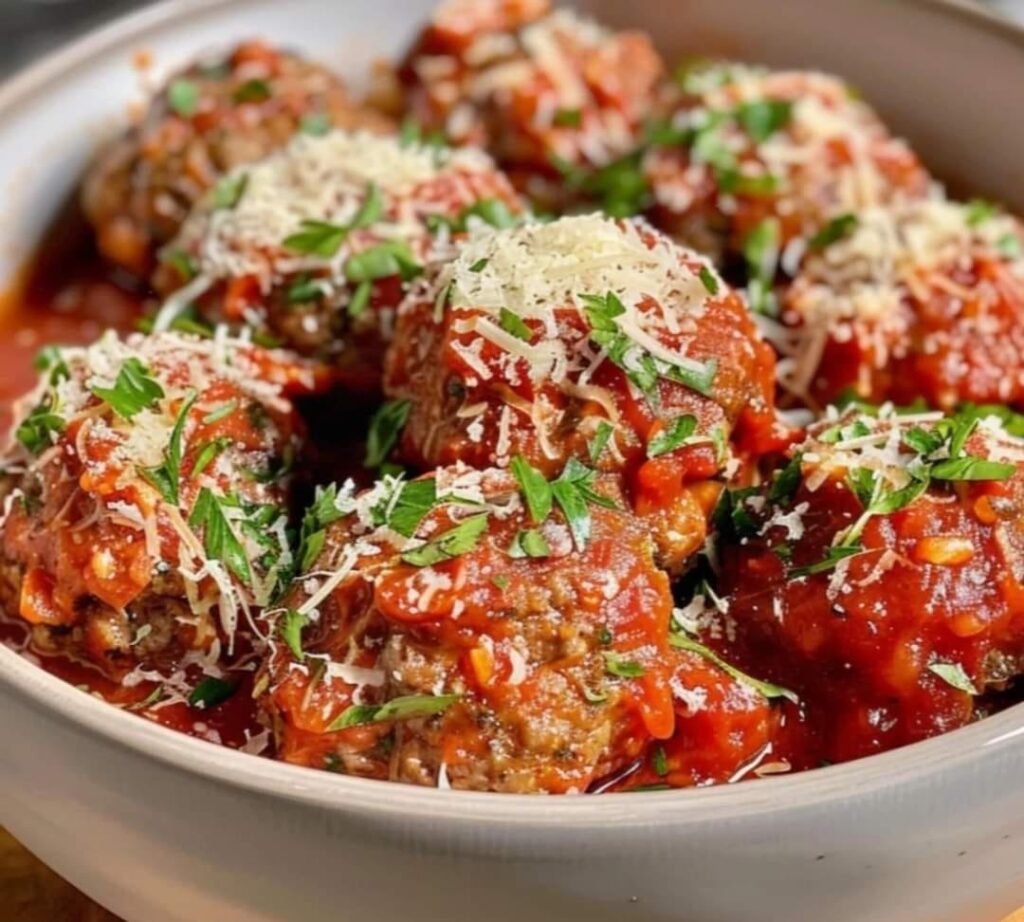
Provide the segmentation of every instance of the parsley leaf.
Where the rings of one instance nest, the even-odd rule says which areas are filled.
[[[278,624],[278,630],[281,637],[289,648],[296,660],[302,662],[305,658],[305,653],[303,649],[301,636],[303,628],[310,622],[310,617],[295,610],[288,609],[283,614]]]
[[[242,173],[235,175],[223,176],[216,184],[213,191],[213,204],[216,209],[233,209],[239,202],[244,192],[248,182],[248,174]]]
[[[713,270],[707,266],[701,266],[698,274],[701,281],[708,293],[713,296],[718,294],[720,287],[719,282]]]
[[[317,256],[327,259],[335,255],[348,235],[349,227],[319,220],[303,219],[300,224],[300,229],[284,239],[283,246],[295,252]]]
[[[808,246],[812,249],[819,250],[825,248],[849,235],[857,225],[859,221],[858,217],[851,213],[846,213],[831,219],[816,233],[808,240]]]
[[[580,127],[582,124],[582,113],[580,109],[577,108],[573,109],[557,109],[552,119],[552,124],[557,127]]]
[[[176,506],[179,501],[180,468],[182,456],[182,437],[188,414],[197,397],[197,392],[192,390],[181,405],[172,430],[167,448],[164,453],[164,460],[161,465],[150,468],[143,468],[139,473],[158,490],[166,502]]]
[[[252,575],[248,557],[223,508],[224,500],[218,498],[208,487],[202,487],[189,519],[189,524],[194,528],[202,527],[204,531],[203,541],[205,553],[209,558],[220,561],[237,577],[245,583],[252,584]]]
[[[777,271],[780,252],[780,231],[778,221],[773,218],[767,218],[754,227],[746,237],[743,247],[743,254],[747,269],[748,281],[747,293],[751,309],[756,313],[774,317],[779,310],[773,288],[773,284]]]
[[[754,678],[745,673],[720,657],[717,653],[698,641],[682,633],[670,633],[669,638],[669,644],[675,648],[698,654],[720,668],[735,680],[752,688],[767,699],[785,698],[795,704],[799,704],[799,698],[794,692],[776,684]]]
[[[440,714],[462,697],[457,694],[448,695],[411,695],[398,697],[381,705],[351,705],[327,727],[327,732],[335,732],[349,727],[388,721],[428,717]]]
[[[534,467],[520,454],[511,459],[509,467],[518,483],[532,520],[537,524],[543,523],[551,513],[553,498],[552,487],[542,473]]]
[[[310,113],[303,116],[300,121],[300,131],[304,134],[311,136],[318,137],[326,135],[332,127],[330,117],[324,113]]]
[[[373,281],[398,275],[405,281],[422,272],[422,268],[415,260],[409,247],[405,242],[397,240],[386,240],[350,257],[345,264],[346,278],[352,282]]]
[[[529,342],[532,337],[532,333],[528,325],[516,314],[504,307],[501,307],[499,315],[499,327],[522,341]]]
[[[176,114],[184,118],[189,118],[196,112],[200,98],[200,89],[196,83],[188,79],[178,78],[170,82],[167,91],[167,99],[170,106]]]
[[[326,528],[345,514],[337,505],[338,494],[336,484],[331,484],[326,487],[317,486],[313,503],[305,510],[300,531],[299,548],[297,556],[299,571],[306,572],[311,568],[322,551],[326,538]]]
[[[143,410],[150,408],[157,400],[164,396],[164,391],[140,360],[131,356],[123,362],[112,388],[90,386],[91,392],[105,402],[120,416],[126,419],[130,419]]]
[[[270,98],[272,94],[270,84],[265,80],[257,78],[248,80],[236,89],[233,94],[233,101],[240,104],[261,102]]]
[[[410,400],[392,400],[381,405],[370,420],[363,466],[370,468],[379,467],[386,459],[394,447],[401,431],[407,422],[411,407]]]
[[[980,693],[960,663],[945,663],[937,662],[929,665],[927,669],[954,688],[972,695],[979,695]]]
[[[238,687],[235,683],[211,676],[205,676],[195,687],[189,695],[188,702],[191,706],[203,709],[209,709],[222,703],[232,696]]]
[[[677,417],[664,427],[660,429],[649,441],[647,447],[647,458],[654,458],[671,452],[683,445],[694,433],[697,423],[696,416],[685,414]]]
[[[15,433],[18,440],[28,451],[34,455],[38,454],[44,449],[52,444],[52,434],[58,434],[64,430],[66,423],[62,417],[50,411],[50,399],[45,399],[20,423]]]
[[[930,469],[931,476],[936,480],[955,481],[975,481],[1004,480],[1013,476],[1016,471],[1016,465],[969,456],[939,460]]]
[[[985,200],[976,197],[967,203],[965,219],[968,226],[975,227],[996,216],[998,209],[994,204]]]
[[[400,556],[403,561],[412,565],[422,567],[444,562],[460,556],[474,549],[487,529],[488,515],[485,513],[468,517],[449,530],[431,539],[421,546],[405,552]]]
[[[736,117],[743,128],[755,143],[761,143],[765,141],[789,122],[792,114],[793,102],[786,100],[765,99],[745,102],[738,106],[735,112]]]
[[[433,477],[411,481],[402,484],[396,497],[386,515],[386,525],[408,539],[414,536],[420,524],[437,502],[436,481]]]
[[[509,556],[513,558],[529,557],[534,558],[544,558],[550,556],[550,547],[546,539],[539,529],[525,529],[518,532],[508,550]]]
[[[597,430],[595,435],[588,447],[590,460],[592,464],[596,464],[599,460],[605,449],[615,429],[614,425],[606,420],[601,420],[598,424]]]
[[[550,484],[552,495],[567,522],[577,550],[584,550],[589,539],[591,528],[591,516],[588,503],[612,509],[617,508],[615,502],[594,490],[593,485],[597,472],[587,467],[574,458],[570,458],[559,477]]]
[[[864,548],[857,544],[839,544],[829,548],[824,559],[810,565],[794,568],[789,571],[789,576],[794,579],[829,571],[845,559],[864,552]]]
[[[608,674],[623,678],[637,678],[647,674],[644,666],[636,661],[623,659],[620,654],[614,651],[604,651],[602,655],[605,660],[605,669]]]

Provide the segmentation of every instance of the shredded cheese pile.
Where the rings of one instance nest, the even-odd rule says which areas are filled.
[[[420,262],[431,262],[430,248],[444,241],[441,234],[436,242],[423,224],[428,215],[444,213],[447,202],[416,195],[419,187],[443,175],[470,188],[474,178],[493,170],[492,161],[482,152],[471,148],[456,150],[399,141],[398,137],[377,135],[369,132],[333,130],[322,136],[296,135],[288,145],[254,164],[237,167],[225,180],[241,189],[238,200],[232,207],[217,207],[215,189],[195,207],[167,251],[187,252],[197,262],[198,276],[168,300],[159,315],[169,324],[182,306],[200,295],[219,279],[254,277],[265,294],[280,279],[293,273],[328,269],[329,277],[344,285],[344,263],[358,247],[359,238],[372,235],[373,240],[399,240],[411,244]],[[349,225],[373,188],[382,196],[382,215],[365,232],[350,235],[351,240],[330,257],[291,252],[282,243],[308,220],[340,226]],[[468,192],[465,201],[474,201],[478,196]]]
[[[596,214],[564,218],[545,224],[533,224],[502,232],[475,234],[440,275],[434,291],[440,305],[445,297],[452,310],[466,309],[466,318],[455,321],[457,332],[474,332],[511,356],[527,360],[533,380],[584,385],[605,356],[577,335],[566,334],[560,315],[570,308],[585,317],[585,302],[580,296],[615,294],[626,311],[615,319],[621,331],[639,348],[671,366],[702,368],[686,354],[687,337],[695,331],[694,320],[700,316],[712,296],[698,273],[701,267],[712,273],[709,263],[682,249],[641,222],[619,222]],[[544,336],[531,344],[502,330],[498,319],[503,308],[521,319],[540,321]],[[479,364],[480,377],[490,377],[490,370]],[[506,374],[514,375],[513,363],[505,363]],[[473,355],[473,344],[463,354]]]

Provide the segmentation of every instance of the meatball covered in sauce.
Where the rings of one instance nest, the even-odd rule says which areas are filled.
[[[776,437],[772,405],[773,355],[760,340],[744,305],[701,256],[679,247],[641,222],[620,222],[593,214],[474,236],[436,278],[402,306],[386,368],[385,391],[394,399],[407,402],[408,412],[398,451],[404,461],[424,467],[461,461],[475,467],[504,466],[518,453],[547,474],[558,474],[569,459],[589,459],[601,469],[626,474],[634,508],[656,516],[670,507],[701,518],[715,495],[705,484],[727,465],[730,440],[741,451],[763,451]],[[684,540],[671,556],[679,558],[692,550]],[[663,534],[690,533],[692,529],[666,527]]]
[[[386,118],[355,106],[336,77],[318,65],[254,40],[240,45],[227,57],[196,63],[169,80],[150,103],[139,124],[100,152],[84,181],[81,206],[95,229],[99,251],[106,259],[144,278],[154,265],[157,250],[174,236],[194,203],[225,173],[241,164],[258,160],[285,144],[298,130],[320,134],[330,126],[388,129]]]
[[[451,150],[363,132],[332,131],[319,137],[300,135],[267,158],[231,171],[201,200],[165,252],[175,257],[156,277],[157,286],[169,295],[157,316],[156,327],[174,326],[193,303],[202,321],[248,326],[260,337],[329,363],[349,375],[376,380],[396,308],[410,282],[428,266],[452,257],[455,242],[469,227],[513,224],[523,210],[515,193],[486,155],[474,150]]]
[[[311,387],[313,379],[283,356],[231,341],[208,342],[171,334],[120,340],[110,333],[91,346],[49,352],[39,386],[21,402],[11,441],[2,459],[5,476],[0,552],[4,606],[34,627],[34,645],[41,653],[61,652],[93,664],[117,680],[137,669],[137,677],[164,677],[179,690],[187,667],[210,674],[251,641],[254,615],[286,584],[292,563],[287,533],[287,476],[299,439],[298,421],[285,391]]]
[[[568,9],[552,10],[546,0],[518,2],[480,2],[476,0],[452,0],[441,5],[404,62],[399,74],[406,88],[408,112],[423,125],[443,132],[454,144],[475,144],[489,150],[523,190],[550,206],[565,199],[566,188],[559,175],[568,169],[602,167],[633,150],[641,129],[653,111],[663,65],[648,36],[634,31],[614,32]]]
[[[845,218],[828,242],[810,252],[783,301],[782,328],[774,336],[784,357],[780,365],[780,382],[799,399],[819,405],[849,394],[875,402],[886,400],[907,404],[919,399],[947,411],[962,402],[1024,404],[1024,231],[1019,222],[981,201],[968,205],[930,200],[893,209],[873,209]]]
[[[324,491],[308,515],[304,529],[304,573],[277,619],[276,649],[258,686],[277,736],[279,756],[287,761],[376,778],[477,790],[562,793],[583,791],[635,773],[653,741],[673,739],[677,695],[687,695],[690,670],[680,670],[670,640],[672,602],[667,576],[655,567],[649,529],[624,509],[615,478],[580,467],[546,494],[533,476],[452,466],[412,482],[388,477],[367,493]],[[690,704],[700,705],[706,692],[694,685]],[[717,774],[736,770],[736,760]]]
[[[843,81],[820,73],[792,71],[774,72],[742,65],[720,64],[696,69],[685,78],[675,113],[645,156],[642,169],[653,198],[652,220],[675,236],[709,254],[746,254],[750,263],[768,262],[760,253],[779,253],[816,235],[831,218],[871,206],[921,198],[931,193],[932,181],[908,145],[892,137],[876,115]],[[754,277],[771,275],[769,266],[750,265]]]
[[[1024,496],[1024,440],[1008,434],[1001,419],[977,410],[945,417],[938,413],[900,415],[885,409],[877,417],[850,412],[816,424],[804,442],[794,448],[793,460],[768,488],[731,494],[722,515],[726,538],[719,546],[721,609],[713,620],[726,625],[719,633],[721,649],[798,693],[807,710],[813,743],[808,764],[856,758],[950,730],[973,719],[978,694],[1004,688],[1024,667],[1024,536],[1021,531],[1021,503]]]

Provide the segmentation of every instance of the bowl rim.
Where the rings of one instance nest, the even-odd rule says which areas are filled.
[[[77,730],[89,731],[112,745],[187,773],[258,795],[296,801],[337,814],[406,820],[411,816],[442,821],[450,828],[470,829],[488,821],[543,834],[548,840],[577,839],[581,831],[611,830],[618,837],[626,825],[652,830],[734,820],[755,814],[764,817],[854,797],[877,800],[880,792],[905,788],[940,770],[965,769],[979,761],[1024,751],[1024,703],[965,727],[898,749],[842,764],[748,783],[652,792],[637,797],[627,792],[590,797],[556,797],[443,790],[350,777],[261,758],[174,731],[109,704],[66,683],[7,646],[0,643],[0,686],[46,716],[56,716]],[[135,43],[190,14],[244,5],[250,0],[162,0],[144,9],[120,16],[46,55],[0,84],[0,123],[71,72],[102,55]],[[924,8],[1009,41],[1024,50],[1024,26],[962,0],[900,0],[904,5]]]

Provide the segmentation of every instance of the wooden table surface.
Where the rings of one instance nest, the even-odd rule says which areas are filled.
[[[11,836],[0,827],[0,904],[4,909],[3,922],[121,922],[118,918],[91,901],[36,859]],[[1023,908],[1002,922],[1024,922]]]

